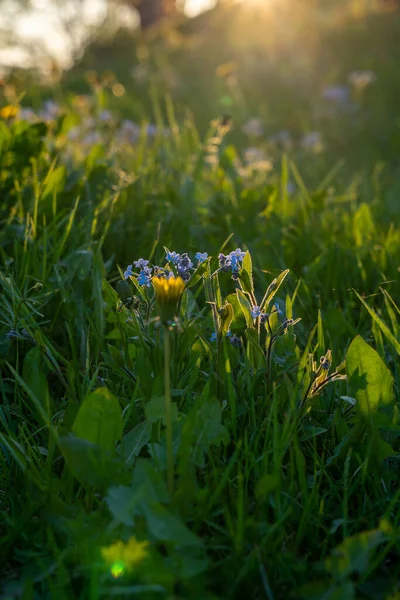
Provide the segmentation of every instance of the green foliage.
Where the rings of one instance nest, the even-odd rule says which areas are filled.
[[[240,109],[240,87],[228,90],[236,129],[228,133],[227,120],[215,120],[204,135],[169,99],[152,102],[158,113],[156,134],[144,123],[129,143],[119,141],[122,123],[117,110],[110,125],[97,119],[103,109],[118,101],[100,86],[82,113],[76,106],[85,99],[68,98],[63,114],[47,123],[0,120],[0,444],[1,448],[0,535],[2,598],[62,599],[122,597],[155,598],[233,598],[304,599],[395,598],[400,571],[398,465],[400,432],[398,355],[400,351],[398,258],[400,254],[397,155],[395,151],[384,168],[356,170],[354,166],[374,146],[359,113],[326,125],[337,142],[322,155],[310,155],[305,148],[288,149],[289,157],[271,147],[273,170],[261,171],[243,158],[243,134],[237,128],[257,104],[253,73]],[[151,267],[165,265],[164,247],[188,254],[193,262],[175,321],[161,324],[152,285],[141,285],[134,261],[148,259]],[[145,562],[130,569],[110,571],[100,550],[133,539],[147,541]],[[195,119],[218,114],[219,98],[227,98],[226,80],[202,90],[199,70],[192,65],[186,86],[196,88]],[[292,123],[306,123],[306,97],[301,110],[290,89],[272,79],[264,93],[271,106],[271,123],[281,108]],[[74,142],[70,127],[82,127],[86,116],[95,118],[97,137]],[[219,256],[241,246],[243,254],[237,271],[221,267]],[[386,145],[395,144],[395,110],[377,131]],[[372,89],[364,97],[372,121],[378,115]],[[208,251],[209,256],[197,264],[194,253]],[[298,100],[303,93],[298,78],[294,84]],[[127,93],[134,110],[141,100]],[[135,275],[123,278],[129,264]],[[350,52],[348,68],[357,68]]]

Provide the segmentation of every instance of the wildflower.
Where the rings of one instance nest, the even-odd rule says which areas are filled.
[[[234,347],[238,348],[242,346],[242,343],[241,338],[235,335],[232,335],[230,338],[230,342]]]
[[[178,274],[184,281],[188,281],[190,278],[190,270],[193,266],[193,262],[192,262],[186,252],[180,256],[176,262],[176,263]]]
[[[103,547],[100,549],[102,557],[109,566],[112,576],[116,578],[122,576],[125,570],[130,570],[145,559],[148,555],[149,541],[144,541],[140,542],[135,537],[131,537],[127,544],[120,540],[118,540],[109,546]]]
[[[221,271],[225,272],[229,271],[229,270],[231,266],[231,259],[229,255],[225,255],[221,252],[218,256],[219,262],[219,266]]]
[[[127,279],[131,276],[133,275],[132,266],[133,265],[129,265],[124,273],[124,278]]]
[[[283,148],[288,149],[292,147],[293,143],[291,135],[289,131],[287,130],[280,130],[274,135],[269,137],[268,140],[271,143]]]
[[[18,115],[19,107],[17,106],[11,105],[7,105],[0,109],[0,118],[7,119],[5,120],[13,118]]]
[[[225,255],[221,253],[218,255],[219,261],[219,270],[225,272],[232,270],[232,279],[237,280],[239,276],[239,268],[244,257],[246,253],[237,248],[236,250],[232,251],[229,255]]]
[[[301,142],[301,145],[304,149],[309,150],[317,154],[322,152],[323,148],[322,137],[320,133],[316,131],[308,133],[304,136]]]
[[[230,255],[231,257],[235,257],[237,260],[241,261],[243,260],[246,253],[246,252],[240,250],[242,249],[238,248],[237,249],[231,252]]]
[[[261,316],[262,313],[260,307],[256,306],[254,306],[252,310],[251,308],[251,315],[253,319],[255,319]]]
[[[253,164],[264,160],[265,156],[262,150],[258,148],[254,147],[250,147],[245,149],[244,154],[244,158],[246,163],[249,164]]]
[[[150,287],[151,286],[150,273],[146,273],[143,269],[139,274],[138,278],[137,280],[139,285]]]
[[[199,264],[204,263],[208,256],[208,253],[206,252],[203,253],[197,252],[195,255],[196,260],[198,260]]]
[[[108,110],[105,110],[101,111],[98,117],[99,121],[104,123],[111,124],[113,123],[114,119],[112,113]]]
[[[213,332],[209,339],[211,342],[215,342],[217,339],[217,334],[214,332]],[[229,338],[230,338],[234,337],[231,331],[229,329],[227,333],[226,332],[226,337]]]
[[[362,90],[369,85],[375,82],[377,78],[376,74],[370,70],[357,70],[359,71],[354,71],[349,74],[348,79],[349,83],[357,89]]]
[[[37,118],[35,113],[33,109],[28,107],[24,108],[22,107],[19,112],[18,116],[20,121],[24,121],[31,122],[35,121]]]
[[[152,281],[155,292],[156,299],[160,312],[161,320],[165,322],[172,321],[176,314],[178,305],[185,288],[184,280],[180,277],[171,276],[168,278],[153,277]]]
[[[349,100],[349,96],[350,92],[349,88],[346,86],[335,85],[324,89],[321,94],[321,97],[326,100],[340,104],[345,104]]]
[[[331,365],[330,364],[330,360],[329,362],[328,357],[322,356],[320,360],[321,366],[322,369],[327,371],[329,370]]]
[[[175,252],[169,252],[169,250],[166,254],[166,259],[168,262],[177,263],[181,255]]]
[[[260,118],[251,118],[242,126],[242,130],[246,135],[254,137],[263,137],[264,131],[262,121]]]
[[[142,258],[138,259],[140,260],[134,261],[133,265],[134,264],[137,268],[141,269],[144,269],[149,263],[149,261]]]
[[[273,312],[277,312],[279,316],[282,316],[283,315],[283,311],[280,308],[278,303],[275,303],[274,305],[275,311]]]

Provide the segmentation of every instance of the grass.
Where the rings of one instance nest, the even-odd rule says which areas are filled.
[[[168,98],[158,111],[170,114],[154,134],[143,125],[132,144],[121,141],[118,116],[110,126],[100,120],[104,99],[100,92],[80,108],[68,97],[61,114],[46,123],[6,119],[0,120],[0,321],[1,599],[212,598],[392,599],[399,595],[399,511],[398,468],[399,436],[399,278],[400,232],[395,159],[367,170],[340,169],[334,149],[316,155],[299,146],[277,154],[272,171],[243,161],[243,150],[224,120],[214,120],[206,134],[199,134],[192,118],[175,116]],[[154,288],[139,285],[134,261],[142,258],[164,268],[168,251],[187,252],[194,264],[182,296],[173,297],[168,286],[155,299]],[[72,140],[67,133],[89,115],[96,117],[97,138]],[[238,269],[220,270],[219,252],[227,255],[240,246]],[[167,269],[178,275],[178,265],[170,257]],[[194,253],[207,252],[209,257],[199,265]],[[269,316],[253,318],[256,305]],[[124,272],[131,263],[133,276],[124,279]]]

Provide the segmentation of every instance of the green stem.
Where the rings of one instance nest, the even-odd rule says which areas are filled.
[[[166,422],[166,434],[167,456],[167,475],[169,492],[173,495],[174,487],[174,468],[173,445],[171,410],[171,394],[170,371],[171,346],[170,332],[167,325],[164,328],[164,379]]]

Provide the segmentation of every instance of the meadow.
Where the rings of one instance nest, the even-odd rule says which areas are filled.
[[[234,26],[225,14],[189,53],[167,35],[136,52],[146,62],[132,90],[119,74],[72,70],[50,99],[47,86],[31,91],[16,77],[0,88],[0,482],[1,600],[93,600],[113,598],[222,600],[232,598],[326,600],[397,600],[400,596],[399,386],[400,382],[400,203],[398,86],[398,9],[392,12],[351,16],[329,28],[293,62],[284,52],[299,41],[291,32],[264,75],[253,70],[251,41],[236,48],[222,36]],[[164,73],[174,64],[181,82],[170,86]],[[265,34],[252,18],[254,36],[260,44]],[[309,64],[321,43],[321,64]],[[222,38],[226,43],[226,57],[217,52]],[[206,65],[190,73],[190,64]]]

